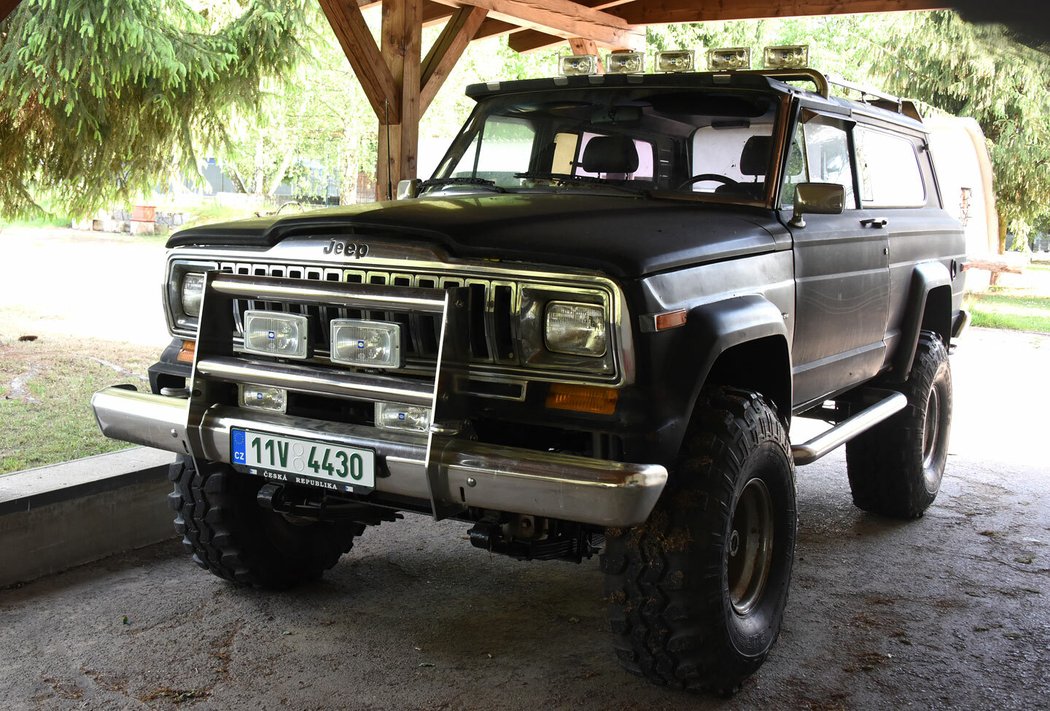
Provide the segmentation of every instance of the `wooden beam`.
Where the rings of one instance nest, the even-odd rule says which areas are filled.
[[[627,5],[610,9],[609,13],[622,18],[633,24],[658,24],[763,18],[886,12],[939,9],[945,8],[952,4],[952,0],[644,0]]]
[[[381,114],[378,141],[377,198],[393,198],[394,187],[400,180],[416,177],[420,112],[422,8],[423,0],[384,0],[382,8],[381,51],[380,61],[385,61],[396,87],[397,121]]]
[[[571,0],[439,0],[445,4],[470,5],[487,9],[492,17],[523,27],[539,30],[565,38],[580,37],[591,39],[605,46],[620,47],[644,46],[644,33],[618,17],[576,3]]]
[[[475,39],[481,39],[511,33],[522,29],[520,26],[501,20],[494,19],[490,15],[482,24],[475,36]],[[557,39],[561,41],[562,37]]]
[[[467,6],[459,9],[450,19],[422,63],[419,105],[421,115],[425,113],[429,105],[475,35],[487,15],[487,9]]]
[[[565,38],[536,30],[526,29],[512,34],[508,40],[508,45],[517,52],[523,53],[556,45],[564,42]],[[636,0],[577,0],[578,4],[600,10],[627,4]],[[630,49],[627,47],[612,47],[609,49]]]
[[[381,121],[387,114],[394,123],[399,122],[399,91],[392,74],[364,20],[356,0],[318,0],[374,111]]]

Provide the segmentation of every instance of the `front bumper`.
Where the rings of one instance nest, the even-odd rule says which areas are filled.
[[[280,435],[305,437],[374,450],[380,463],[375,491],[416,499],[456,502],[463,508],[472,507],[549,517],[609,527],[627,527],[645,522],[666,483],[667,471],[663,466],[625,463],[456,440],[444,447],[437,458],[443,475],[435,479],[427,476],[427,436],[285,416],[253,413],[248,420],[239,408],[216,406],[206,411],[198,427],[188,428],[189,401],[112,387],[96,393],[91,401],[101,430],[108,437],[214,461],[230,462],[230,432],[233,427],[261,429]],[[438,481],[442,491],[431,491],[431,481]]]
[[[467,332],[469,288],[430,289],[245,276],[212,272],[206,277],[201,312],[210,314],[200,325],[187,400],[112,388],[97,393],[91,401],[102,432],[109,437],[214,461],[231,462],[231,429],[242,428],[372,450],[377,457],[376,499],[406,497],[429,507],[436,519],[459,515],[472,508],[541,516],[609,527],[633,526],[646,520],[667,481],[667,469],[655,464],[631,464],[527,449],[488,445],[455,436],[469,416],[464,398],[457,396],[455,382],[470,371],[461,336]],[[433,380],[239,357],[235,344],[235,298],[288,305],[431,314],[441,326],[440,345]],[[315,397],[354,401],[403,403],[431,407],[433,425],[429,433],[402,432],[244,409],[234,406],[236,387],[242,384],[271,386]]]

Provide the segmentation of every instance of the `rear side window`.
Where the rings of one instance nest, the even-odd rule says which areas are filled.
[[[861,191],[861,202],[863,207],[920,207],[926,205],[927,197],[914,143],[906,137],[859,126],[854,129]]]

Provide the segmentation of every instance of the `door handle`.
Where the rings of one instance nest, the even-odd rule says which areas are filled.
[[[885,218],[868,218],[860,220],[861,226],[866,227],[883,228],[888,224],[888,220]]]

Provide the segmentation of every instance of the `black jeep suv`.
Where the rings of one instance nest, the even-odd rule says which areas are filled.
[[[280,588],[315,577],[334,564],[364,530],[405,510],[468,521],[473,545],[523,559],[582,559],[600,553],[616,650],[625,668],[662,684],[729,691],[761,664],[779,632],[788,591],[796,533],[795,470],[844,443],[855,505],[886,516],[917,518],[934,501],[945,467],[952,398],[947,349],[967,321],[961,309],[963,232],[943,208],[922,122],[909,103],[882,96],[872,103],[831,97],[826,77],[811,70],[565,77],[472,86],[477,106],[429,181],[405,183],[403,200],[187,229],[170,238],[165,306],[174,341],[151,371],[152,395],[115,387],[96,394],[94,409],[105,435],[179,453],[171,472],[176,527],[197,564],[236,583]],[[787,437],[793,416],[832,423],[819,437],[793,445]]]

